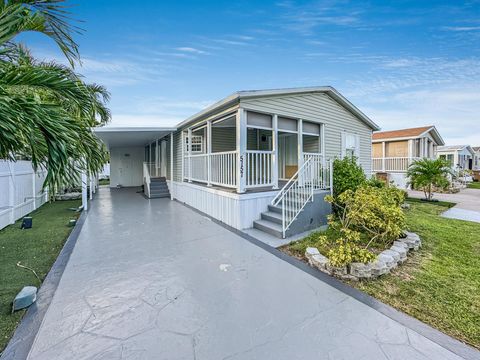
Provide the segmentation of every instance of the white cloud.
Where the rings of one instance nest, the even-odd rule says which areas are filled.
[[[467,31],[480,31],[480,26],[447,26],[442,28],[445,30],[454,31],[460,32]]]
[[[199,54],[207,54],[207,52],[196,48],[190,47],[176,47],[175,50],[188,53]]]
[[[454,144],[463,143],[475,145],[480,145],[480,88],[476,87],[463,88],[459,87],[443,87],[432,90],[427,89],[419,90],[406,90],[392,95],[384,94],[384,103],[370,103],[366,101],[356,102],[366,104],[361,107],[363,111],[385,130],[428,125],[435,125],[447,144]]]

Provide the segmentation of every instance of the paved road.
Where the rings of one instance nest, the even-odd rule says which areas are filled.
[[[461,192],[454,194],[434,194],[434,199],[456,203],[457,205],[443,213],[442,216],[457,219],[478,222],[480,222],[480,189],[470,189],[462,189]],[[423,192],[409,190],[409,196],[417,198],[424,198]]]
[[[249,242],[179,203],[163,199],[148,201],[129,189],[115,190],[101,189],[91,208],[74,250],[29,355],[30,360],[77,359],[188,359],[205,360],[228,359],[390,359],[461,359],[451,352],[351,297]]]

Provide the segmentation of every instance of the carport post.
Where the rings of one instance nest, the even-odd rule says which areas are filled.
[[[93,198],[93,179],[91,174],[90,173],[89,180],[89,197],[91,201]]]
[[[173,143],[174,138],[173,137],[173,132],[171,132],[170,135],[170,196],[172,201],[174,199],[173,188],[173,161],[174,157],[173,156],[173,152],[174,148]]]
[[[83,170],[81,174],[82,192],[82,205],[84,210],[87,211],[88,209],[87,189],[87,175],[85,170]]]

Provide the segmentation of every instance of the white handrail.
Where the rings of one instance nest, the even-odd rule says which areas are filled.
[[[323,167],[319,161],[313,156],[307,156],[303,164],[272,201],[272,205],[276,206],[280,204],[282,211],[282,234],[284,238],[287,230],[309,201],[313,200],[314,190],[321,189],[332,189],[332,162],[328,161],[328,167]]]
[[[143,165],[143,178],[144,188],[144,192],[147,197],[150,197],[150,187],[151,179],[150,175],[149,166],[151,163],[144,162]]]

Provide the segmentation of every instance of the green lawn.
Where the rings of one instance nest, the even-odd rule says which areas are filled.
[[[78,217],[78,213],[73,212],[68,208],[80,206],[81,201],[59,201],[46,204],[31,214],[33,218],[33,225],[32,229],[21,230],[19,221],[15,224],[7,227],[0,231],[0,352],[3,350],[25,312],[23,309],[11,315],[11,302],[19,290],[26,285],[34,285],[38,287],[40,284],[32,272],[16,266],[18,262],[35,270],[39,276],[43,280],[57,257],[72,228],[68,226],[69,219]]]
[[[471,182],[473,183],[469,183],[467,186],[467,188],[478,189],[480,189],[480,182]]]
[[[436,204],[420,202],[411,202],[411,209],[407,211],[407,223],[410,230],[416,232],[422,237],[423,247],[418,251],[409,255],[408,261],[389,274],[372,281],[349,282],[349,284],[406,313],[442,331],[480,349],[480,224],[445,218],[437,216],[448,208],[450,204]],[[298,256],[304,244],[294,244],[287,250]]]
[[[108,179],[100,179],[99,181],[99,185],[108,185],[110,184],[110,180]]]

